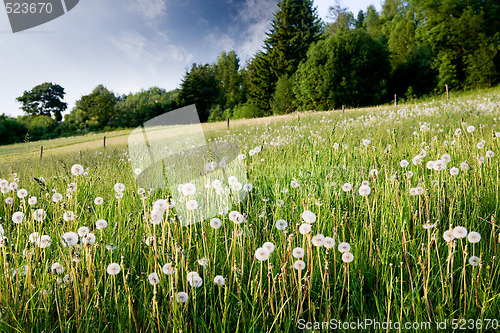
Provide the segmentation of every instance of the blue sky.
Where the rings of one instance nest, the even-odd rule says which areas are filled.
[[[65,88],[68,112],[82,95],[88,94],[100,83],[117,94],[126,94],[155,86],[170,90],[178,87],[186,70],[193,63],[213,63],[222,50],[235,50],[239,56],[241,65],[260,48],[276,8],[277,0],[80,0],[79,4],[68,13],[50,22],[26,31],[13,34],[4,8],[0,9],[0,71],[2,78],[0,93],[0,112],[13,116],[21,115],[20,104],[14,100],[24,92],[43,82],[54,82]],[[380,11],[380,0],[366,0],[346,1],[342,3],[355,14],[373,4]],[[328,22],[328,7],[335,4],[335,0],[315,0],[319,16]]]

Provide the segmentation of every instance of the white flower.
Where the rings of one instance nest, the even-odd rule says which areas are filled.
[[[41,248],[45,248],[51,245],[51,238],[47,235],[42,235],[37,241],[37,245]]]
[[[172,263],[168,263],[166,264],[162,267],[162,269],[163,273],[167,275],[171,275],[175,272],[175,268],[173,266],[172,268]]]
[[[341,253],[345,253],[350,251],[351,248],[349,243],[345,242],[343,242],[338,245],[338,249]]]
[[[92,233],[87,233],[83,238],[83,242],[84,244],[89,245],[94,244],[96,240],[96,236]]]
[[[262,247],[262,248],[266,249],[269,253],[272,253],[274,251],[275,247],[273,243],[271,242],[265,242]]]
[[[71,173],[76,176],[79,176],[83,174],[84,172],[84,167],[82,165],[78,164],[74,164],[71,168]]]
[[[185,196],[191,196],[195,194],[196,192],[196,187],[194,184],[190,183],[187,183],[183,185],[182,190],[182,194]]]
[[[434,161],[434,170],[436,170],[437,171],[446,169],[446,162],[442,160],[436,160],[438,161]]]
[[[455,176],[459,174],[459,169],[455,167],[452,167],[450,170],[450,175]]]
[[[315,214],[311,211],[309,210],[305,210],[301,215],[302,219],[307,223],[314,223],[316,220],[317,219]]]
[[[297,182],[298,181],[292,180],[290,184],[291,187],[293,188],[297,188],[301,185]]]
[[[29,196],[28,203],[28,204],[32,206],[35,205],[36,205],[37,201],[37,198],[35,196],[31,196],[30,198]]]
[[[186,206],[188,210],[194,210],[198,208],[198,204],[196,200],[192,199],[186,202]]]
[[[412,163],[415,165],[417,165],[421,164],[422,160],[422,158],[418,155],[416,156],[412,159]]]
[[[466,171],[470,169],[470,167],[467,162],[462,162],[460,165],[460,167],[462,171]]]
[[[51,270],[57,272],[55,273],[59,274],[63,273],[65,269],[64,268],[61,264],[57,262],[53,264],[52,263]]]
[[[363,139],[362,142],[363,145],[367,147],[370,145],[371,141],[368,139]]]
[[[406,168],[409,164],[409,162],[407,160],[403,159],[402,161],[401,159],[400,165],[402,168]]]
[[[214,279],[214,284],[221,286],[223,286],[225,284],[225,280],[223,276],[219,275],[217,275]]]
[[[468,241],[471,243],[478,243],[481,239],[481,235],[477,232],[470,232],[467,237]]]
[[[63,219],[68,222],[71,221],[73,221],[75,218],[75,214],[71,211],[67,211],[63,213]]]
[[[243,190],[246,192],[248,192],[252,191],[253,187],[253,185],[249,183],[248,183],[243,186]]]
[[[303,223],[299,228],[299,232],[303,235],[310,233],[312,228],[310,224],[306,223]]]
[[[8,205],[13,205],[14,201],[12,197],[8,197],[5,199],[5,203]]]
[[[297,247],[293,249],[292,252],[293,257],[298,258],[296,259],[304,257],[305,253],[304,249],[300,247]]]
[[[9,190],[16,191],[18,188],[18,184],[15,182],[11,182],[8,187],[11,189]]]
[[[449,163],[451,160],[451,156],[448,154],[444,154],[441,156],[441,160],[445,162],[445,163]]]
[[[345,263],[349,263],[353,261],[354,259],[354,257],[352,253],[348,252],[344,252],[342,255],[342,259]]]
[[[377,169],[373,169],[371,170],[370,171],[370,176],[373,176],[371,177],[376,178],[378,175],[378,171]]]
[[[459,239],[463,238],[467,236],[467,229],[461,226],[458,226],[453,229],[453,233],[454,237]]]
[[[97,205],[101,205],[103,203],[104,199],[101,197],[96,197],[94,201],[95,204]]]
[[[188,298],[188,294],[184,292],[179,292],[178,294],[177,292],[176,298],[177,302],[182,303],[183,303],[187,302]]]
[[[125,189],[125,185],[121,183],[116,183],[114,186],[114,190],[117,192],[123,192]]]
[[[157,210],[158,209],[153,209],[150,214],[150,223],[157,225],[161,223],[163,220],[163,211]]]
[[[57,203],[61,201],[63,197],[60,193],[54,193],[52,197],[52,201],[55,203]]]
[[[203,266],[207,266],[209,263],[209,259],[206,257],[204,257],[202,258],[197,261],[199,265]]]
[[[267,260],[269,259],[270,254],[266,249],[262,248],[258,248],[255,252],[255,258],[260,261]]]
[[[67,232],[62,235],[62,237],[67,245],[68,246],[73,246],[77,244],[78,240],[78,236],[76,233],[72,232]]]
[[[453,235],[453,230],[447,230],[443,233],[443,237],[446,242],[450,242],[454,240],[455,238],[454,233]]]
[[[352,190],[352,185],[350,183],[346,183],[342,186],[342,190],[346,192],[348,192]]]
[[[117,263],[111,263],[107,268],[107,273],[111,275],[118,275],[116,274],[120,273],[121,269],[120,265]]]
[[[367,196],[371,193],[371,189],[370,187],[366,185],[361,185],[363,186],[360,186],[359,190],[359,194],[362,196]]]
[[[96,221],[96,229],[101,230],[105,229],[107,226],[107,221],[103,219],[98,219],[100,220]]]
[[[157,285],[160,281],[160,280],[156,272],[152,272],[154,273],[149,274],[148,279],[150,284],[153,285]]]
[[[20,189],[17,193],[18,198],[22,198],[21,199],[25,198],[28,194],[27,190],[24,189]]]
[[[134,171],[135,175],[139,176],[142,172],[142,170],[140,168],[136,168]]]
[[[88,227],[84,226],[80,227],[77,231],[78,235],[81,237],[83,237],[87,235],[90,231]]]
[[[494,156],[494,152],[490,150],[489,149],[486,153],[486,157],[490,158]]]
[[[300,270],[301,270],[305,269],[306,265],[304,261],[302,260],[296,260],[293,265],[295,269]]]
[[[460,135],[462,134],[461,129],[456,129],[455,131],[455,135],[459,136]]]
[[[471,133],[475,131],[475,127],[471,125],[472,126],[468,126],[467,128],[467,132]]]
[[[325,239],[324,235],[320,234],[318,234],[313,237],[312,238],[312,244],[315,246],[319,246],[317,247],[323,246]]]
[[[40,237],[38,232],[34,232],[29,235],[29,241],[32,243],[36,243],[38,241]],[[0,236],[3,236],[3,232],[0,232]],[[2,230],[0,231],[3,231],[3,227]]]
[[[217,179],[213,181],[212,182],[211,184],[214,189],[217,189],[222,187],[222,184],[220,180]]]
[[[17,224],[19,224],[23,222],[24,218],[24,213],[22,212],[15,212],[12,216],[12,221]]]
[[[482,141],[478,143],[477,144],[477,148],[479,149],[483,149],[485,144],[485,143],[486,142]]]
[[[323,244],[325,248],[333,248],[335,245],[335,240],[333,238],[329,237],[325,237],[324,240]]]
[[[288,225],[287,221],[283,220],[284,219],[279,219],[276,223],[276,227],[277,229],[282,231],[286,229]]]
[[[469,263],[473,266],[475,266],[479,265],[480,259],[479,257],[475,256],[471,256],[469,259]]]
[[[228,179],[228,184],[231,186],[237,185],[235,184],[238,183],[238,179],[234,176],[230,176]]]
[[[426,164],[427,169],[431,169],[430,170],[434,169],[434,161],[428,161]]]
[[[220,219],[216,218],[213,218],[210,220],[210,224],[212,228],[217,229],[221,227],[222,223]]]

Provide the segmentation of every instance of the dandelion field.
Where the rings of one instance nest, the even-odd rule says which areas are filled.
[[[229,142],[240,146],[247,179],[208,178],[185,184],[170,184],[170,191],[138,188],[127,147],[96,148],[39,158],[0,159],[0,330],[7,332],[205,332],[299,332],[298,321],[327,322],[334,319],[346,322],[369,318],[384,322],[431,322],[461,320],[478,331],[493,331],[499,327],[500,299],[498,249],[500,245],[499,186],[500,95],[497,89],[479,95],[366,111],[308,113],[257,124],[252,121],[230,129],[215,127],[206,132],[211,143]],[[190,204],[194,192],[243,196],[235,205],[202,222],[183,227],[175,212],[182,205]],[[215,169],[222,168],[219,161],[205,160]]]

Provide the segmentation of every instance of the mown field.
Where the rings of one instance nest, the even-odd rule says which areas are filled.
[[[405,328],[405,323],[431,323],[421,331],[437,331],[436,325],[446,321],[447,329],[492,332],[500,325],[500,291],[498,255],[500,245],[499,192],[500,89],[496,89],[449,99],[373,109],[294,114],[288,116],[236,122],[203,125],[210,145],[232,144],[240,149],[235,161],[243,164],[243,174],[231,175],[230,160],[213,155],[203,159],[197,178],[179,185],[170,183],[166,189],[140,188],[135,179],[144,171],[135,169],[127,144],[128,131],[107,135],[110,139],[107,148],[83,138],[73,138],[76,144],[47,142],[47,153],[39,159],[39,144],[0,147],[0,330],[8,332],[207,332],[287,332],[305,330],[319,331],[323,322],[342,331],[357,331],[341,324],[372,319],[380,324],[363,327],[364,331],[419,331]],[[197,202],[209,202],[219,208],[217,214],[187,226],[179,220],[182,211],[199,220],[204,209]]]

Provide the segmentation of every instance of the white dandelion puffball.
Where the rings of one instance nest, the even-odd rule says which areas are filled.
[[[329,237],[325,237],[323,243],[323,245],[324,247],[330,249],[328,248],[333,248],[335,245],[335,240],[333,238]]]
[[[306,265],[304,261],[299,259],[294,262],[294,265],[293,265],[296,270],[301,270],[305,269]]]
[[[187,281],[189,282],[195,277],[200,275],[197,272],[193,271],[191,273],[190,271],[187,275]]]
[[[258,248],[255,252],[255,258],[260,261],[268,260],[270,255],[270,253],[265,249],[261,247],[262,248]]]
[[[135,175],[138,176],[142,173],[142,170],[140,168],[136,168],[134,171]]]
[[[432,161],[428,161],[426,164],[426,168],[430,170],[434,169],[434,163],[436,162]]]
[[[231,211],[228,215],[229,220],[234,221],[232,222],[236,222],[239,215],[242,215],[237,211]]]
[[[188,298],[188,294],[184,292],[180,292],[176,294],[176,298],[177,302],[182,303],[183,303],[187,302]]]
[[[228,184],[231,186],[237,185],[235,184],[239,182],[238,181],[237,177],[233,176],[230,176],[228,179]]]
[[[367,139],[363,139],[362,142],[363,145],[367,147],[371,144],[371,140]]]
[[[317,219],[315,214],[309,210],[305,210],[301,215],[302,219],[307,223],[314,223],[316,220]]]
[[[455,167],[452,167],[450,170],[450,175],[455,176],[459,174],[459,169]]]
[[[183,185],[182,190],[182,194],[185,196],[191,196],[195,194],[196,192],[196,187],[194,184],[190,183],[187,183]]]
[[[223,286],[225,284],[225,280],[223,276],[219,275],[217,275],[214,279],[214,284],[221,286]]]
[[[273,243],[271,242],[265,242],[262,247],[262,248],[266,249],[269,253],[272,253],[274,251],[275,247]]]
[[[420,165],[422,161],[422,158],[418,155],[416,156],[412,159],[412,163],[415,165]]]
[[[451,156],[448,154],[444,154],[441,156],[441,160],[445,162],[445,163],[449,163],[451,160]]]
[[[470,167],[467,162],[462,162],[460,165],[460,167],[462,171],[466,171],[470,169]]]
[[[53,264],[52,263],[51,270],[51,271],[55,271],[58,275],[59,274],[63,273],[65,269],[64,268],[61,264],[57,262]]]
[[[51,245],[51,240],[50,236],[46,235],[42,235],[37,241],[37,245],[41,248],[46,248]]]
[[[160,224],[163,220],[163,211],[157,210],[158,209],[153,209],[150,214],[150,223],[156,225]]]
[[[94,244],[96,240],[96,236],[92,233],[87,233],[83,238],[83,243],[86,245],[90,245]]]
[[[26,197],[27,197],[28,193],[27,190],[24,189],[20,189],[17,193],[18,198],[22,199]]]
[[[196,200],[192,199],[186,202],[186,206],[188,210],[194,210],[198,208],[198,204]]]
[[[34,196],[32,196],[28,198],[28,204],[32,206],[37,204],[37,198]]]
[[[149,283],[154,286],[155,285],[157,285],[160,281],[158,274],[156,272],[152,272],[154,273],[149,274],[148,279]]]
[[[120,265],[117,263],[111,263],[107,268],[107,273],[111,275],[118,275],[116,274],[120,273],[121,269]]]
[[[470,265],[475,266],[479,265],[480,259],[479,257],[475,256],[471,256],[469,259],[469,261]]]
[[[32,243],[36,243],[40,237],[38,232],[34,232],[29,235],[29,241]],[[0,236],[2,236],[4,235],[3,230],[3,228],[0,228]]]
[[[313,237],[312,238],[312,244],[315,246],[319,247],[324,245],[324,241],[325,239],[324,235],[320,234],[318,234]]]
[[[303,235],[305,235],[311,232],[312,228],[310,224],[307,223],[303,223],[299,228],[299,232]]]
[[[354,255],[352,253],[348,252],[344,252],[342,256],[342,260],[346,263],[349,263],[353,261],[354,259]]]
[[[217,180],[212,181],[211,186],[215,189],[217,189],[222,188],[222,184],[220,180],[216,179]]]
[[[455,238],[460,239],[464,238],[467,236],[467,232],[468,233],[466,228],[461,226],[458,226],[453,229],[453,234]]]
[[[8,205],[13,205],[14,201],[12,197],[8,197],[5,199],[5,203]]]
[[[16,191],[18,188],[18,184],[16,182],[12,182],[9,184],[9,188],[13,191]]]
[[[490,150],[489,149],[486,153],[486,157],[491,158],[494,156],[494,152]]]
[[[68,222],[71,221],[73,221],[75,219],[75,215],[73,211],[67,211],[63,213],[63,219]]]
[[[297,182],[298,181],[292,180],[290,184],[291,187],[293,188],[297,188],[301,185]]]
[[[19,224],[23,222],[24,218],[24,213],[22,212],[15,212],[12,216],[12,221],[17,224]]]
[[[409,163],[408,161],[404,159],[405,160],[401,160],[400,165],[402,168],[406,168],[409,164]]]
[[[251,192],[253,188],[253,185],[249,183],[248,183],[243,186],[243,190],[246,192]]]
[[[145,195],[146,192],[144,188],[138,188],[137,191],[138,195]]]
[[[125,185],[121,183],[116,183],[114,186],[115,193],[116,192],[123,192],[125,189]]]
[[[108,225],[106,220],[102,219],[98,219],[100,220],[96,221],[96,229],[101,230],[105,229],[107,226]]]
[[[104,199],[101,197],[96,197],[94,201],[95,204],[97,205],[101,205],[103,203]]]
[[[175,269],[176,268],[172,267],[172,263],[166,263],[162,268],[163,273],[167,275],[173,275],[171,274],[175,273]]]
[[[165,212],[168,207],[168,203],[167,200],[161,199],[157,200],[153,203],[153,210],[157,210],[163,213],[164,212]]]
[[[60,202],[63,198],[62,194],[58,193],[54,193],[52,197],[52,201],[55,203],[56,203]]]
[[[351,249],[350,244],[346,242],[343,242],[338,245],[338,249],[341,253],[345,253],[350,251]]]
[[[199,265],[203,266],[207,266],[209,263],[209,259],[208,257],[204,257],[202,258],[197,261]]]
[[[198,274],[197,276],[193,276],[193,277],[189,282],[190,286],[198,288],[202,286],[203,284],[203,280]]]
[[[477,232],[473,232],[475,231],[471,232],[467,235],[468,242],[469,241],[471,243],[478,243],[481,239],[481,235]]]
[[[81,237],[83,237],[87,235],[90,231],[88,227],[84,226],[82,227],[80,227],[77,231],[78,235]]]
[[[276,223],[276,229],[280,230],[282,231],[286,229],[288,225],[287,221],[283,220],[284,219],[279,219]]]
[[[79,176],[83,174],[84,172],[84,167],[82,165],[78,164],[74,164],[71,168],[71,173],[76,176]]]
[[[477,144],[477,148],[479,149],[483,149],[485,144],[485,143],[486,142],[482,141],[478,143]]]
[[[443,237],[446,242],[450,242],[454,240],[455,238],[454,233],[453,235],[453,230],[447,230],[443,233]]]
[[[362,196],[367,196],[371,193],[371,189],[370,187],[366,185],[361,185],[363,186],[360,186],[359,190],[359,194]]]
[[[361,185],[364,186],[369,186],[370,185],[369,181],[362,181]]]
[[[123,192],[116,192],[115,197],[117,199],[122,199],[124,195]]]
[[[471,125],[472,126],[468,126],[467,128],[467,132],[471,133],[475,131],[475,127]]]
[[[446,162],[442,160],[436,160],[438,161],[434,161],[434,170],[438,171],[441,170],[445,170],[447,166],[446,167]]]
[[[352,190],[352,185],[350,183],[346,183],[342,186],[342,190],[345,192],[348,192]]]
[[[214,170],[214,167],[213,167],[211,162],[206,162],[208,163],[205,163],[204,167],[205,171],[210,172]]]
[[[78,240],[78,236],[76,233],[72,232],[67,232],[63,234],[62,237],[67,245],[68,246],[73,246],[77,244]]]
[[[300,247],[297,247],[293,249],[292,252],[293,257],[297,258],[298,259],[304,257],[305,253],[304,249]]]
[[[212,218],[210,221],[210,226],[215,229],[217,229],[221,227],[222,223],[220,219],[216,218]]]

